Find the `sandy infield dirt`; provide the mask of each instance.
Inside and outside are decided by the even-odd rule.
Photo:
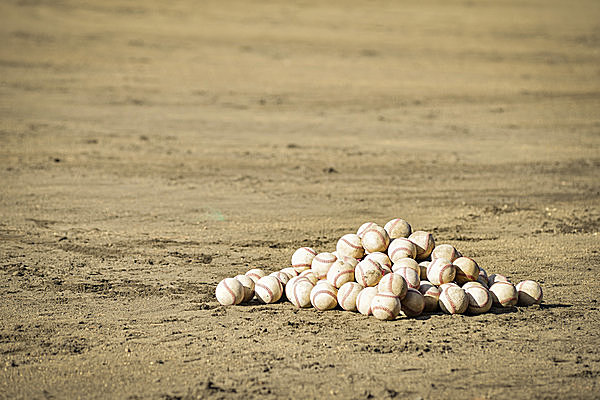
[[[421,398],[598,398],[600,394],[600,305],[597,285],[600,263],[600,3],[596,0],[367,2],[345,1],[91,1],[5,0],[0,9],[0,399],[107,398],[140,399]],[[259,267],[272,271],[288,266],[292,252],[302,245],[333,252],[337,239],[369,220],[382,224],[394,217],[406,218],[415,228],[433,232],[438,243],[451,243],[490,272],[505,274],[515,283],[530,278],[544,285],[544,305],[473,316],[437,314],[385,323],[351,312],[298,310],[289,303],[220,307],[213,293],[219,280]]]

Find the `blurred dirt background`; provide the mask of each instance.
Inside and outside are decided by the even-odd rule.
[[[597,279],[600,269],[600,1],[425,1],[419,2],[291,1],[91,1],[5,0],[0,3],[0,398],[119,398],[130,399],[253,398],[597,398],[600,394],[600,347]],[[474,317],[435,315],[384,323],[357,314],[296,309],[289,303],[221,308],[213,297],[217,281],[259,266],[271,271],[287,266],[295,248],[304,245],[331,252],[338,238],[368,220],[382,224],[394,217],[404,217],[416,228],[433,232],[438,243],[451,243],[489,271],[508,275],[515,283],[527,277],[543,283],[545,305]]]

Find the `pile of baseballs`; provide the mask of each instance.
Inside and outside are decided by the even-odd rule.
[[[526,280],[514,285],[504,276],[499,274],[490,275],[472,259],[464,256],[451,244],[435,244],[432,234],[424,231],[413,231],[410,224],[400,218],[393,218],[382,227],[370,221],[360,226],[356,234],[346,234],[339,239],[335,251],[318,253],[310,247],[303,247],[296,250],[291,257],[291,266],[269,274],[261,269],[252,269],[245,274],[222,280],[216,288],[216,296],[221,305],[234,305],[249,301],[255,297],[262,303],[275,303],[284,296],[297,308],[313,307],[321,312],[339,307],[347,311],[355,311],[384,320],[394,320],[401,313],[408,317],[415,317],[425,312],[431,313],[440,310],[449,314],[479,314],[487,312],[494,306],[499,307],[528,306],[542,303],[542,286],[531,280]]]

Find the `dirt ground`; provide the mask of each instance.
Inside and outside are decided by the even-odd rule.
[[[125,399],[258,398],[409,398],[598,398],[600,394],[600,308],[597,284],[600,265],[600,11],[599,1],[432,1],[414,2],[302,1],[93,1],[5,0],[0,7],[0,398],[121,398]],[[543,283],[544,305],[474,316],[437,314],[386,322],[343,311],[296,310],[290,303],[220,307],[213,294],[218,281],[259,266],[271,271],[287,266],[294,249],[307,244],[320,251],[333,251],[338,238],[370,220],[382,224],[394,217],[403,217],[416,228],[433,232],[438,243],[451,243],[489,271],[505,274],[516,282],[528,278]]]

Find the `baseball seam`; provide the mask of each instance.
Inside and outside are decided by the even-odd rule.
[[[228,292],[229,292],[233,299],[233,303],[231,304],[236,304],[237,302],[237,297],[234,292],[230,289],[226,282],[224,280],[223,285]]]
[[[337,296],[332,292],[328,290],[319,290],[313,293],[312,300],[313,305],[317,310],[322,311],[324,310],[320,308],[316,305],[316,297],[320,294],[326,294],[332,297],[337,303]]]
[[[445,297],[447,300],[449,304],[452,308],[452,310],[451,314],[457,313],[456,312],[456,307],[453,302],[448,293],[446,291]]]
[[[339,240],[345,243],[352,248],[358,250],[362,249],[362,246],[358,245],[358,246],[351,243],[346,239],[344,238],[342,238]]]
[[[270,296],[270,300],[274,299],[274,294],[270,288],[265,285],[261,283],[259,284],[256,285],[256,286],[263,289],[267,291]]]
[[[313,250],[309,248],[305,247],[301,248],[303,249],[314,256],[318,255],[317,254],[316,251]]]
[[[376,310],[383,310],[387,312],[390,318],[391,319],[395,318],[394,314],[388,307],[382,306],[374,306],[376,307],[371,307],[371,310],[372,312]]]

